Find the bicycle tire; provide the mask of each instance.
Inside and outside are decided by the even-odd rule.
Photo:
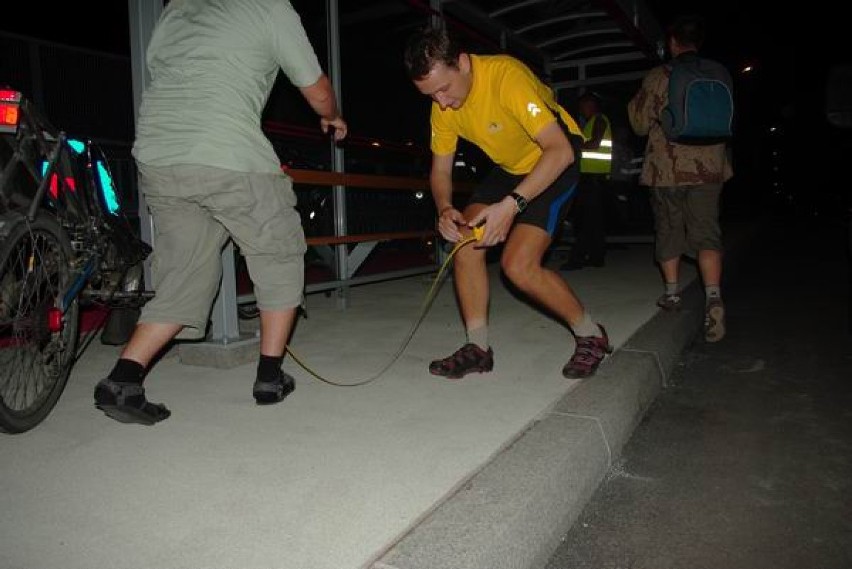
[[[60,296],[68,287],[72,277],[72,248],[68,237],[54,217],[42,213],[32,222],[21,221],[13,228],[0,246],[0,430],[9,433],[23,433],[42,423],[54,408],[66,386],[75,358],[79,332],[79,301],[75,298],[62,316],[58,330],[52,331],[49,322],[50,315],[55,316]]]

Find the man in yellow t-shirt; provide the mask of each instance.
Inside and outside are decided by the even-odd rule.
[[[472,372],[485,372],[493,370],[493,351],[488,341],[489,288],[485,248],[505,243],[500,265],[512,284],[570,326],[576,339],[576,351],[562,370],[565,377],[578,378],[592,375],[611,348],[604,328],[595,322],[560,275],[542,265],[543,258],[563,220],[579,179],[577,161],[582,134],[574,119],[557,103],[553,94],[523,63],[507,55],[481,56],[463,53],[442,28],[428,28],[409,38],[404,57],[407,72],[420,92],[433,98],[431,114],[431,147],[433,155],[430,183],[438,214],[438,230],[448,242],[457,242],[471,234],[472,228],[484,223],[484,234],[478,246],[468,246],[456,253],[454,279],[468,341],[451,356],[430,363],[430,373],[456,379]],[[497,166],[476,190],[462,212],[452,205],[454,155],[459,136],[481,148]]]

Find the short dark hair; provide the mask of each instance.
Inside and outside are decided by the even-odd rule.
[[[448,66],[457,67],[461,50],[458,44],[447,32],[445,28],[429,26],[418,31],[409,38],[404,53],[404,61],[407,73],[412,80],[420,79],[426,76],[432,69],[436,63],[443,63]]]
[[[668,35],[676,41],[679,45],[699,49],[702,47],[705,37],[705,27],[703,17],[691,14],[678,16],[668,27]]]

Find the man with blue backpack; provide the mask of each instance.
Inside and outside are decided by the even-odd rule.
[[[672,58],[670,62],[652,69],[643,80],[640,90],[628,104],[628,115],[635,133],[648,138],[640,183],[649,187],[655,222],[655,255],[665,281],[665,292],[656,303],[665,310],[678,310],[682,303],[679,279],[679,265],[682,255],[696,256],[705,291],[705,310],[704,333],[707,342],[717,342],[725,336],[725,311],[720,288],[722,269],[722,246],[719,219],[719,200],[723,185],[733,174],[725,146],[732,134],[733,105],[731,76],[718,62],[697,56],[704,39],[703,21],[694,15],[677,18],[668,29],[668,45]]]

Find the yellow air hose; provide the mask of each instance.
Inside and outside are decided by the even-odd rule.
[[[484,233],[484,224],[474,228],[471,236],[457,243],[453,248],[441,266],[432,283],[421,305],[418,315],[411,328],[390,360],[376,373],[372,376],[349,383],[333,380],[317,372],[305,363],[288,345],[285,350],[295,362],[309,374],[321,382],[338,387],[353,387],[366,385],[380,378],[399,358],[405,351],[429,310],[439,289],[447,269],[458,251],[470,243],[481,240]]]

